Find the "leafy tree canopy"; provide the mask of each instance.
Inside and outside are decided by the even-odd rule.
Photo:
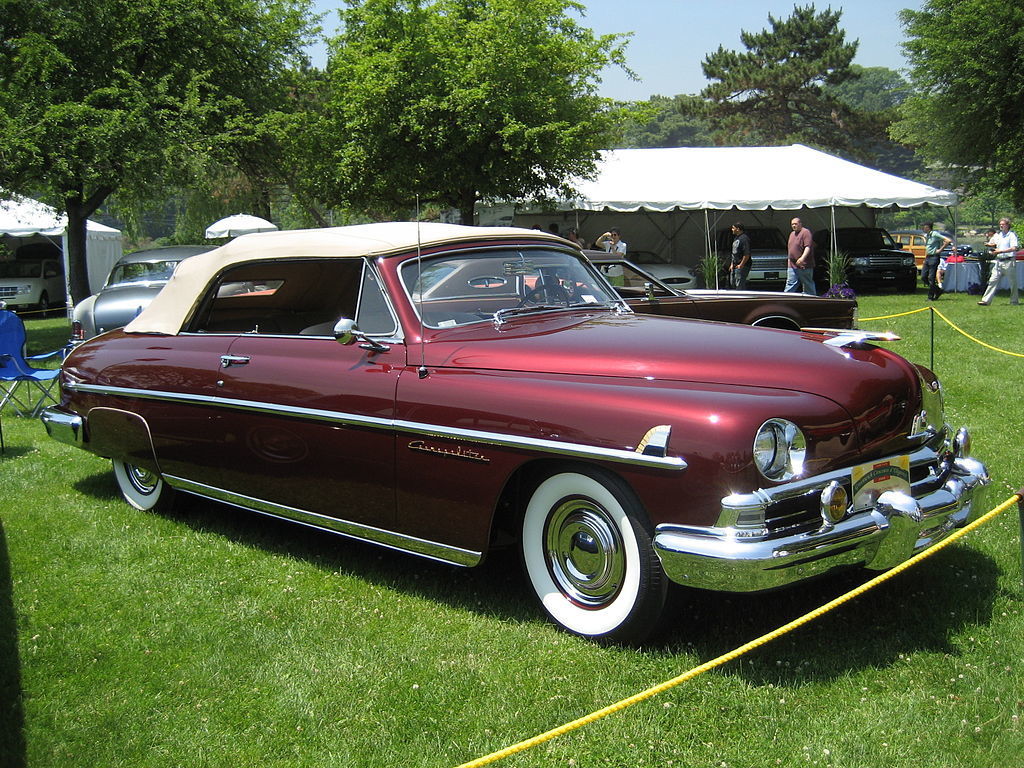
[[[720,48],[705,58],[702,66],[706,77],[712,81],[700,94],[706,99],[705,112],[716,126],[714,136],[716,143],[728,145],[769,145],[799,142],[863,159],[863,147],[850,137],[879,133],[879,123],[843,100],[835,91],[856,76],[851,66],[858,44],[845,42],[845,33],[839,26],[841,11],[826,10],[818,13],[813,5],[795,6],[792,15],[784,20],[768,15],[771,29],[755,33],[741,31],[741,40],[746,50],[740,52]]]
[[[613,145],[624,110],[596,94],[602,69],[610,65],[624,66],[625,37],[614,35],[597,36],[570,17],[569,12],[583,13],[581,4],[568,0],[354,0],[342,13],[343,31],[331,44],[328,66],[330,96],[317,130],[329,167],[323,175],[325,200],[368,208],[409,208],[418,198],[459,208],[464,222],[471,223],[475,201],[489,198],[522,199],[570,193],[570,178],[593,173],[599,150]]]
[[[851,63],[850,70],[852,77],[833,86],[827,86],[826,90],[853,108],[869,112],[886,112],[894,109],[904,102],[912,94],[912,88],[905,78],[897,71],[884,67],[864,67]]]
[[[89,293],[85,265],[85,220],[117,189],[141,197],[155,192],[172,179],[183,178],[190,166],[216,154],[240,157],[261,119],[282,98],[281,75],[299,58],[312,24],[307,0],[0,0],[0,186],[8,191],[36,196],[67,212],[72,294],[77,301]]]
[[[634,106],[635,118],[626,126],[619,146],[627,148],[668,147],[697,147],[712,145],[711,126],[699,111],[691,107],[698,97],[687,95],[678,95],[673,98],[653,96],[647,101]]]
[[[891,129],[896,138],[914,146],[927,160],[958,166],[970,182],[981,179],[1010,191],[1015,206],[1024,208],[1024,12],[1024,5],[1017,3],[997,3],[990,0],[927,0],[920,11],[902,10],[901,15],[909,40],[903,45],[911,64],[911,79],[915,92],[901,107],[901,118]]]

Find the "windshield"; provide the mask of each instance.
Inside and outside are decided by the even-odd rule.
[[[42,262],[24,261],[9,261],[7,262],[0,262],[0,278],[37,278],[41,276]]]
[[[584,260],[567,252],[539,249],[497,249],[467,253],[463,252],[407,261],[401,269],[402,280],[425,325],[433,327],[449,327],[492,319],[500,312],[499,319],[513,310],[534,311],[609,305],[619,300],[601,276]]]
[[[890,249],[899,249],[886,230],[866,228],[858,229],[838,230],[837,237],[839,247],[853,250]]]
[[[107,282],[108,287],[114,285],[158,281],[168,281],[179,261],[175,260],[164,260],[153,262],[136,262],[117,264],[111,272]]]

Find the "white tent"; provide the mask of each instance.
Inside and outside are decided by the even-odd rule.
[[[532,210],[516,211],[515,223],[522,226],[559,224],[560,228],[577,225],[585,238],[592,239],[611,226],[619,226],[631,249],[651,250],[671,256],[673,261],[692,264],[705,250],[709,232],[738,220],[750,225],[775,226],[788,233],[792,211],[797,210],[811,229],[874,224],[875,209],[895,206],[907,208],[928,205],[956,206],[958,195],[860,165],[798,144],[778,147],[669,148],[611,150],[603,153],[594,179],[576,182],[580,197],[561,206],[557,216]]]
[[[17,196],[12,199],[0,199],[0,235],[12,238],[11,249],[35,242],[51,242],[63,255],[66,276],[68,272],[66,227],[67,217],[59,214],[52,208],[32,199]],[[122,233],[118,230],[90,220],[87,224],[86,250],[90,291],[94,293],[102,287],[112,266],[122,256]]]

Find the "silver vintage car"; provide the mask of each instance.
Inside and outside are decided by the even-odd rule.
[[[138,251],[124,256],[113,266],[103,289],[76,305],[73,315],[73,340],[85,340],[110,330],[125,326],[145,308],[167,282],[181,261],[196,254],[212,250],[213,246],[187,246],[170,246]]]

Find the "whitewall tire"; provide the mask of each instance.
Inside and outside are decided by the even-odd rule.
[[[160,475],[152,471],[115,459],[112,462],[115,476],[119,489],[127,502],[137,509],[144,511],[156,510],[166,508],[169,504],[173,491],[164,481]]]
[[[643,510],[630,489],[617,478],[587,467],[548,476],[534,489],[525,510],[522,532],[522,554],[528,578],[549,617],[570,632],[602,642],[640,643],[657,625],[666,601],[667,582],[653,549]]]

